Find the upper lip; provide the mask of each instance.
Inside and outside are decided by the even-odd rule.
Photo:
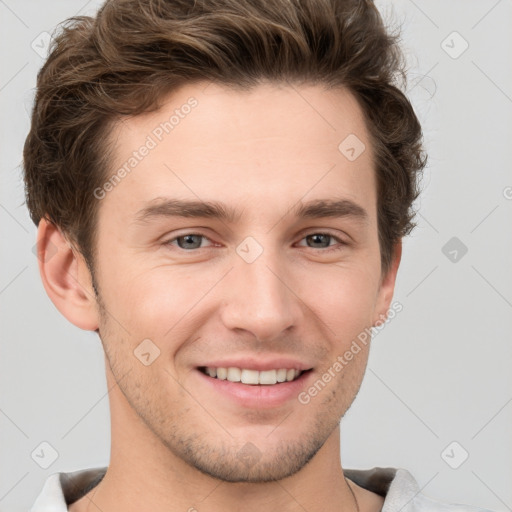
[[[232,367],[261,371],[283,369],[309,370],[313,366],[295,359],[283,357],[278,357],[263,359],[259,359],[247,357],[245,358],[234,358],[219,360],[211,360],[203,364],[197,366],[200,367],[227,368]]]

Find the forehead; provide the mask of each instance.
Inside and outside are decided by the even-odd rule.
[[[114,146],[114,156],[109,176],[113,176],[123,168],[122,176],[110,190],[106,201],[114,208],[123,206],[135,214],[148,202],[164,195],[205,201],[223,199],[248,211],[251,200],[268,209],[275,203],[283,211],[297,202],[335,196],[358,200],[367,204],[367,210],[374,210],[375,182],[372,150],[363,114],[354,96],[346,89],[327,90],[321,86],[297,86],[285,84],[262,84],[246,91],[235,90],[216,84],[197,83],[184,86],[167,97],[158,111],[124,119],[116,125],[111,135]]]

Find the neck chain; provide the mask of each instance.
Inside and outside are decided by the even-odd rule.
[[[346,479],[345,477],[345,480],[350,491],[354,499],[356,507],[356,511],[359,512],[360,512],[359,505],[357,499],[353,490],[352,489],[352,488]]]

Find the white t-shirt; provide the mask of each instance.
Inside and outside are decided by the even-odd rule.
[[[492,512],[487,509],[461,504],[442,503],[434,500],[421,493],[417,482],[408,470],[400,468],[383,468],[378,467],[368,470],[344,469],[345,477],[363,488],[385,497],[382,512]],[[29,512],[68,512],[68,506],[76,501],[86,494],[100,482],[108,467],[99,467],[64,473],[54,473],[47,478],[41,492]]]

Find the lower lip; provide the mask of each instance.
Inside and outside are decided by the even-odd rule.
[[[278,407],[291,400],[298,400],[298,395],[306,386],[313,373],[312,370],[303,372],[298,378],[293,381],[280,383],[273,385],[253,385],[234,382],[213,378],[196,369],[195,371],[205,384],[218,393],[220,393],[234,401],[237,405],[248,408],[261,408],[265,409]]]

